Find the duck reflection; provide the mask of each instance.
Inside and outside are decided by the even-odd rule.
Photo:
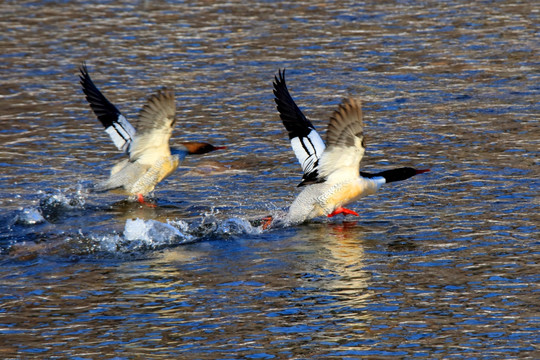
[[[370,312],[366,309],[368,299],[374,294],[368,289],[370,274],[365,270],[362,228],[352,221],[339,224],[310,224],[297,228],[298,232],[291,237],[268,240],[255,239],[199,243],[167,250],[159,257],[149,262],[144,274],[137,275],[145,281],[125,282],[125,291],[144,294],[156,315],[183,328],[182,332],[200,340],[195,342],[202,346],[210,337],[217,343],[224,343],[233,336],[241,343],[255,334],[271,348],[271,342],[286,342],[293,336],[298,347],[298,337],[307,336],[306,345],[321,327],[334,326],[339,329],[335,339],[326,338],[330,341],[336,340],[345,333],[364,333],[370,325]],[[168,334],[180,340],[185,340],[185,336]],[[324,321],[332,313],[332,324]],[[126,272],[126,278],[132,277],[131,272]],[[272,251],[267,250],[269,245],[273,247]]]

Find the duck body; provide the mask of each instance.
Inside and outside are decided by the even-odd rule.
[[[336,210],[365,196],[375,194],[382,184],[384,184],[384,179],[367,179],[359,177],[353,180],[347,180],[333,184],[329,182],[318,183],[307,186],[303,189],[293,202],[289,208],[285,221],[289,223],[300,223],[313,218],[321,216],[326,216],[335,212]]]
[[[207,143],[193,142],[185,142],[171,150],[169,143],[176,120],[175,115],[176,109],[173,91],[166,88],[149,97],[146,103],[139,113],[135,128],[120,112],[100,91],[93,82],[84,63],[80,68],[80,81],[87,100],[98,119],[102,124],[116,147],[128,156],[113,166],[108,179],[97,183],[94,189],[98,191],[109,191],[135,197],[140,201],[155,189],[156,185],[173,173],[188,154],[203,154],[220,148]]]
[[[176,170],[187,154],[187,149],[176,155],[172,155],[168,142],[172,133],[172,128],[174,124],[175,110],[174,96],[172,91],[166,89],[150,97],[140,113],[138,118],[144,122],[139,122],[139,134],[134,133],[127,150],[129,158],[122,160],[113,166],[108,179],[97,184],[94,190],[101,191],[113,190],[114,192],[130,196],[146,196],[153,191],[156,185]]]
[[[275,78],[274,85],[275,102],[283,124],[288,132],[293,150],[302,167],[304,174],[301,182],[298,186],[304,188],[292,203],[285,218],[286,223],[300,223],[313,218],[326,215],[330,217],[340,214],[360,215],[343,207],[365,196],[375,194],[383,184],[407,179],[415,175],[430,170],[418,170],[407,167],[388,170],[374,174],[360,171],[360,163],[365,151],[365,144],[362,113],[360,100],[353,98],[344,99],[332,115],[328,125],[325,143],[316,131],[310,120],[305,117],[292,98],[287,88],[285,80],[285,71],[280,70]]]
[[[155,186],[173,173],[179,166],[185,155],[181,159],[179,155],[172,155],[168,157],[161,157],[156,161],[149,165],[139,161],[132,162],[128,159],[124,159],[118,163],[112,168],[108,179],[95,185],[95,191],[111,191],[121,194],[131,196],[136,196],[139,194],[144,197],[154,190]]]

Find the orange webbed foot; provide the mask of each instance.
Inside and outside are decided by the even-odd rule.
[[[272,224],[273,218],[272,216],[268,216],[261,219],[262,227],[263,230],[267,230],[270,226]]]
[[[137,194],[137,200],[141,205],[145,205],[149,207],[156,208],[157,206],[157,205],[150,203],[146,202],[142,194]]]
[[[328,217],[332,217],[339,214],[348,215],[360,216],[359,215],[359,214],[354,211],[342,207],[338,207],[331,213],[326,216]]]

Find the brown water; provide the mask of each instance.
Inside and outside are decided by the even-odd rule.
[[[3,1],[0,6],[0,295],[0,358],[231,359],[345,359],[372,358],[535,359],[540,357],[539,225],[539,8],[532,2],[485,1],[315,2],[233,1],[229,2],[103,1]],[[273,104],[272,80],[279,68],[286,68],[291,95],[323,135],[329,114],[345,95],[363,98],[368,148],[361,168],[371,172],[398,166],[432,168],[432,172],[392,185],[350,207],[363,215],[359,218],[320,218],[299,226],[262,231],[247,220],[284,212],[294,198],[301,173]],[[79,87],[77,69],[84,60],[99,88],[132,120],[148,96],[163,85],[176,88],[178,124],[175,141],[199,140],[228,146],[227,150],[185,160],[181,170],[157,187],[157,209],[126,203],[121,196],[89,193],[90,184],[104,178],[119,155],[91,113]]]

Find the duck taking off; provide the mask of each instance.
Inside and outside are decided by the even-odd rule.
[[[286,223],[300,223],[312,218],[324,215],[331,217],[341,213],[345,215],[349,214],[359,216],[355,211],[344,208],[344,206],[364,196],[374,194],[383,184],[407,179],[415,175],[429,171],[406,167],[388,170],[374,174],[360,172],[360,163],[365,151],[362,113],[360,100],[353,98],[344,99],[330,118],[326,135],[326,145],[315,129],[310,120],[304,116],[290,95],[285,80],[285,70],[279,70],[278,75],[274,77],[274,93],[278,111],[283,124],[288,132],[292,147],[304,173],[301,183],[297,186],[304,188],[291,205],[285,219]]]
[[[202,154],[223,148],[206,143],[194,142],[182,142],[178,148],[171,150],[169,143],[176,120],[175,115],[176,109],[175,105],[174,92],[166,88],[149,97],[146,103],[140,112],[134,128],[121,112],[100,92],[93,82],[84,63],[80,68],[80,83],[92,110],[102,124],[117,148],[127,154],[128,158],[117,163],[112,169],[108,179],[95,185],[95,191],[114,191],[130,196],[135,196],[139,202],[144,203],[144,197],[154,190],[156,185],[174,172],[187,154]]]

